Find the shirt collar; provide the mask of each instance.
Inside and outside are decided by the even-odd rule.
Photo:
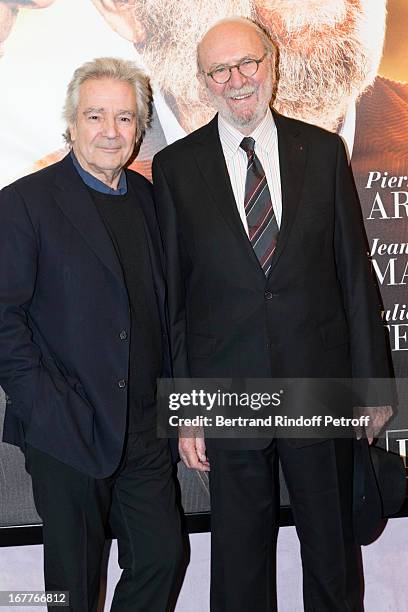
[[[165,138],[167,144],[171,144],[177,140],[186,136],[187,132],[182,127],[176,117],[167,104],[159,87],[158,87],[153,84],[153,94],[154,104]]]
[[[74,166],[84,183],[89,187],[101,193],[111,195],[125,195],[127,192],[127,181],[125,172],[122,170],[119,180],[118,187],[116,190],[110,187],[82,168],[71,148],[70,155]]]
[[[230,158],[236,154],[240,147],[240,143],[244,137],[243,134],[218,114],[218,129],[225,157]],[[276,135],[276,127],[271,110],[269,109],[262,121],[253,131],[250,135],[255,141],[255,149],[261,149],[269,151]]]

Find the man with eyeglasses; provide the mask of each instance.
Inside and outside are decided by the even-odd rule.
[[[159,219],[166,254],[170,333],[175,378],[314,378],[385,377],[389,374],[384,333],[366,251],[363,224],[344,148],[339,136],[269,110],[274,87],[275,47],[262,29],[252,21],[239,17],[220,21],[205,34],[197,48],[198,77],[217,115],[206,125],[157,154],[152,164]],[[188,467],[210,472],[212,520],[211,612],[269,612],[276,609],[274,559],[279,516],[278,459],[282,463],[301,546],[304,580],[304,604],[306,612],[354,612],[362,610],[359,582],[358,553],[352,534],[352,439],[312,439],[295,440],[279,439],[204,439],[201,429],[180,437],[180,456]],[[376,408],[373,436],[391,413],[390,406]]]

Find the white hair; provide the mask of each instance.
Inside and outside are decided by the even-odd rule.
[[[76,123],[79,100],[79,90],[81,85],[89,80],[109,79],[128,83],[134,88],[136,99],[136,141],[138,142],[142,139],[151,119],[152,105],[152,93],[149,79],[143,71],[139,68],[135,62],[111,57],[101,57],[85,63],[76,69],[68,86],[63,113],[63,117],[67,125],[64,137],[68,144],[72,146],[72,141],[69,126]]]

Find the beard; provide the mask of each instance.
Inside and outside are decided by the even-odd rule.
[[[228,105],[223,96],[214,94],[207,86],[206,92],[210,105],[232,126],[246,134],[250,134],[264,117],[272,96],[273,86],[273,78],[272,69],[270,69],[264,82],[258,86],[249,84],[245,85],[239,89],[229,89],[226,97],[233,97],[239,95],[244,95],[257,92],[257,103],[253,109],[240,112],[234,112]]]
[[[197,79],[196,50],[197,44],[209,28],[217,21],[223,18],[237,15],[249,16],[251,12],[251,0],[218,0],[211,2],[207,0],[168,0],[164,3],[157,0],[140,0],[137,4],[137,18],[144,24],[149,38],[139,46],[135,45],[150,73],[155,84],[159,86],[168,104],[185,129],[189,132],[207,122],[214,113]]]
[[[279,73],[275,104],[276,109],[286,115],[312,123],[333,131],[337,131],[348,108],[374,80],[381,57],[385,30],[386,0],[305,0],[301,2],[294,0],[258,0],[257,5],[257,17],[270,33],[279,48]]]

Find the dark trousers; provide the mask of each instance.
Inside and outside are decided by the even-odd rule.
[[[326,440],[310,446],[296,448],[287,440],[274,440],[267,448],[260,450],[222,450],[209,447],[212,519],[211,612],[271,612],[277,610],[275,562],[279,515],[279,495],[278,458],[281,463],[288,489],[296,527],[300,542],[303,572],[304,611],[309,612],[357,612],[362,610],[360,589],[359,550],[353,541],[352,526],[352,440]]]
[[[94,612],[97,608],[102,560],[106,528],[109,523],[118,541],[119,563],[123,571],[116,587],[111,610],[117,612],[166,612],[169,608],[169,600],[179,568],[182,551],[179,514],[176,507],[174,484],[167,440],[157,440],[154,435],[129,434],[120,467],[113,476],[105,479],[94,479],[28,445],[26,456],[28,470],[32,477],[34,498],[37,510],[43,521],[44,559],[45,586],[47,590],[70,591],[70,612]],[[56,610],[61,608],[51,607],[48,610]]]

